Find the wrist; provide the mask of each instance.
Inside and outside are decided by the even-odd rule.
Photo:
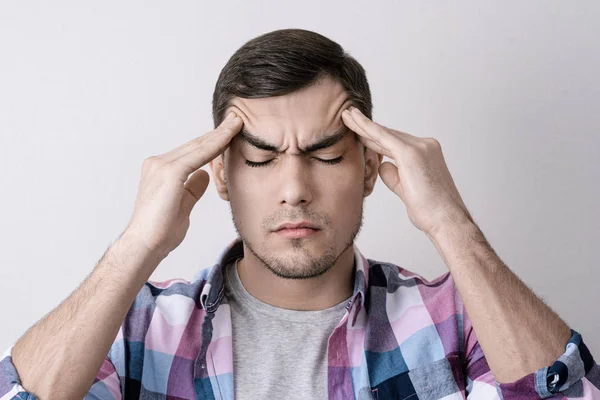
[[[149,277],[160,263],[168,254],[150,248],[133,233],[126,230],[109,248],[106,259],[112,265],[128,273],[141,273]]]
[[[472,234],[479,230],[477,226],[473,221],[471,216],[464,213],[455,213],[445,217],[442,222],[436,225],[428,232],[426,232],[427,236],[434,242],[438,242],[446,238]]]
[[[170,254],[170,250],[167,251],[157,246],[150,246],[145,239],[145,235],[140,235],[137,231],[130,227],[128,227],[121,235],[118,240],[126,243],[128,247],[130,247],[139,253],[147,257],[161,259],[161,260],[165,258]]]

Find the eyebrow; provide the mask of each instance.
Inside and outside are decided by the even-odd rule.
[[[300,153],[303,154],[314,152],[334,145],[344,138],[349,131],[348,127],[344,126],[338,131],[321,139],[314,143],[309,145],[304,148],[299,148]],[[283,151],[275,145],[270,143],[259,137],[252,135],[243,127],[239,134],[242,139],[254,147],[259,149],[281,154]]]

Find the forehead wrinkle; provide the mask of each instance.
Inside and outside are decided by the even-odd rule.
[[[344,126],[333,134],[325,136],[321,135],[321,138],[309,145],[304,147],[299,147],[300,154],[305,154],[333,146],[343,139],[350,131],[347,126]],[[254,147],[258,149],[280,154],[285,153],[278,146],[269,142],[262,138],[249,133],[245,126],[239,133],[240,138]]]

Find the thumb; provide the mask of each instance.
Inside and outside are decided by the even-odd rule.
[[[385,185],[391,190],[399,195],[401,189],[400,179],[398,169],[396,165],[388,161],[380,164],[378,171],[381,178]]]
[[[189,216],[194,206],[203,195],[207,189],[210,179],[207,171],[200,169],[192,174],[184,184],[185,192],[182,200],[181,209],[187,216]]]

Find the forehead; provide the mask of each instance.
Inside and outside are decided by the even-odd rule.
[[[341,118],[341,112],[349,105],[348,96],[342,85],[328,78],[326,78],[310,86],[284,96],[255,99],[234,98],[231,102],[232,109],[237,112],[244,121],[245,129],[254,134],[273,139],[289,134],[294,134],[300,137],[309,137],[322,134],[329,130],[339,129],[343,124]]]

